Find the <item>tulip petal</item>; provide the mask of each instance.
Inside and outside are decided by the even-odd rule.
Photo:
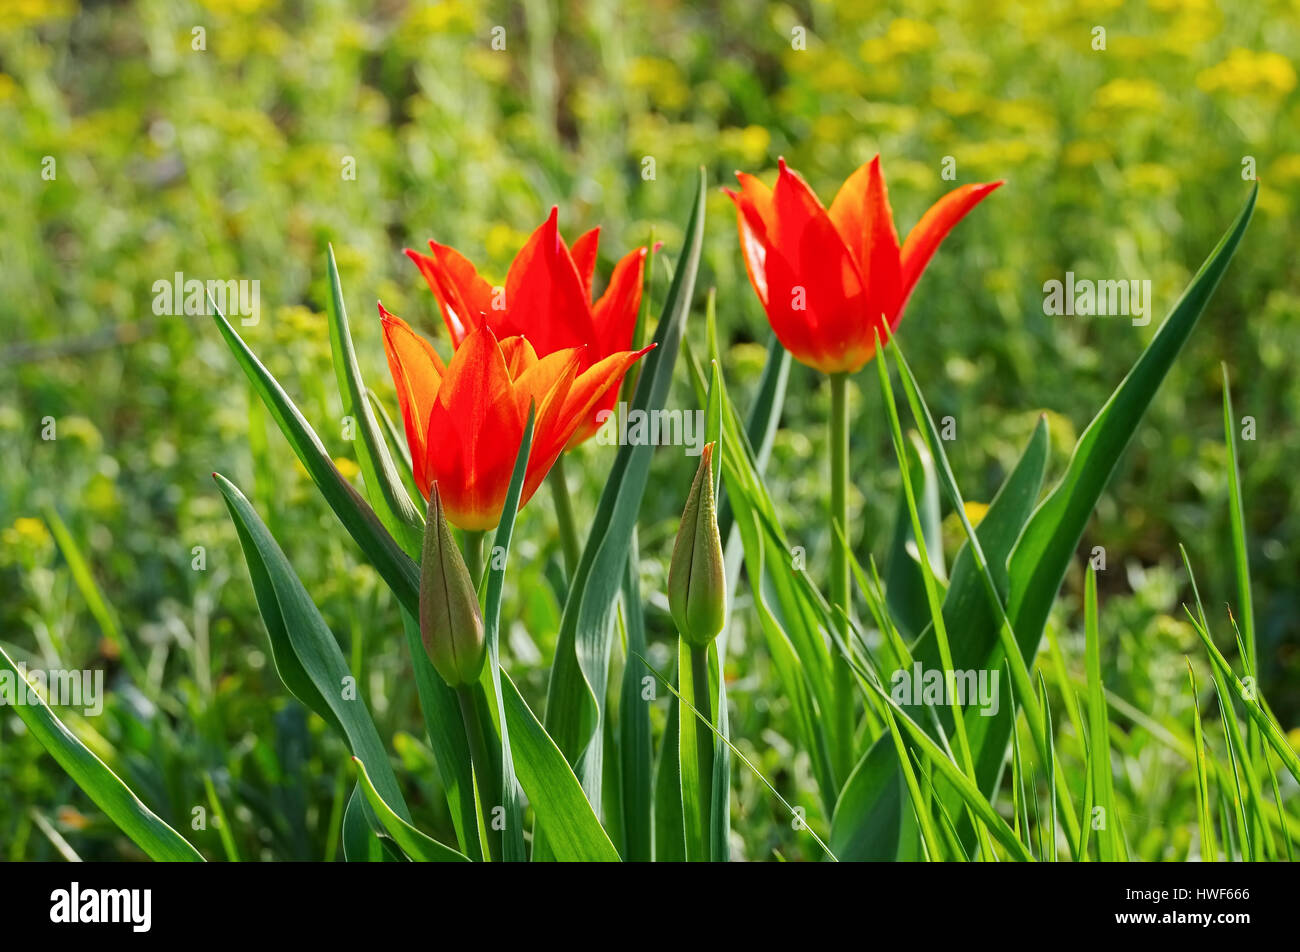
[[[652,344],[640,350],[611,354],[584,370],[575,381],[566,396],[562,413],[563,425],[557,433],[556,438],[560,447],[576,445],[592,435],[600,428],[596,416],[611,394],[616,395],[618,387],[626,373],[637,360],[656,346]]]
[[[430,343],[416,332],[404,321],[389,312],[380,304],[379,309],[383,331],[385,351],[396,389],[413,464],[413,475],[421,492],[428,496],[430,480],[426,462],[428,421],[442,381],[447,373],[447,368]]]
[[[854,172],[839,190],[829,210],[830,217],[858,264],[866,285],[867,307],[868,320],[878,320],[882,314],[892,321],[899,303],[901,283],[900,268],[900,246],[878,155]]]
[[[611,275],[609,285],[593,307],[593,320],[595,325],[597,349],[601,355],[627,350],[631,346],[641,302],[647,248],[643,247],[629,252],[616,265]]]
[[[538,357],[530,342],[524,336],[513,336],[498,341],[511,379],[517,382],[521,375],[538,362]]]
[[[503,336],[522,334],[530,339],[538,352],[544,354],[570,347],[592,344],[595,339],[590,300],[569,250],[559,235],[557,224],[558,209],[553,208],[549,217],[532,235],[511,264],[506,281],[506,305],[509,321],[490,320]]]
[[[987,195],[1001,185],[1002,181],[961,186],[945,195],[928,210],[906,238],[901,249],[901,298],[898,311],[899,315],[923,271],[939,245],[956,224]]]
[[[769,291],[767,311],[775,332],[797,358],[827,372],[852,369],[874,337],[864,316],[864,283],[856,262],[827,213],[808,185],[781,160],[777,184],[773,191],[775,216],[767,235],[766,271]]]
[[[432,257],[407,248],[405,253],[418,267],[433,292],[455,347],[459,346],[467,334],[481,323],[482,315],[492,307],[492,289],[488,282],[479,275],[471,262],[453,248],[430,241]]]
[[[463,529],[488,529],[498,524],[526,420],[514,397],[505,357],[491,329],[485,326],[469,334],[451,360],[429,418],[428,437],[428,470],[438,482],[448,519]]]
[[[572,348],[550,354],[540,360],[515,382],[515,397],[522,412],[526,414],[530,404],[536,404],[536,418],[533,443],[522,501],[530,497],[529,478],[540,470],[541,475],[532,484],[533,491],[558,457],[556,434],[570,433],[569,421],[566,412],[566,402],[572,385],[586,356],[586,348]],[[565,443],[559,441],[558,448],[562,450]]]
[[[774,217],[772,190],[753,175],[737,171],[737,178],[742,186],[740,194],[729,189],[722,189],[736,205],[738,210],[738,231],[743,257],[750,280],[761,302],[766,307],[768,299],[768,289],[765,265],[768,228]]]
[[[598,243],[600,228],[597,226],[580,236],[573,244],[571,250],[571,255],[585,289],[586,298],[589,302],[592,298],[593,279],[597,260]]]

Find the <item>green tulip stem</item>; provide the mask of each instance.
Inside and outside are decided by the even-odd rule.
[[[472,685],[464,684],[455,689],[460,706],[473,769],[480,807],[479,812],[487,843],[488,856],[491,861],[499,861],[501,857],[501,834],[491,826],[493,808],[500,805],[502,786],[500,780],[500,771],[495,762],[490,756],[483,723],[479,716]]]
[[[564,453],[557,458],[548,477],[554,500],[566,573],[571,579],[576,570],[580,552],[572,506],[564,470]]]
[[[832,607],[841,611],[836,619],[845,644],[849,643],[851,602],[850,583],[848,503],[849,441],[848,406],[848,376],[845,372],[830,375],[831,399],[830,438],[831,460],[831,496],[830,507],[831,563],[830,586]],[[847,662],[836,653],[833,666],[836,703],[836,725],[832,736],[836,738],[836,763],[842,770],[851,767],[853,678]]]
[[[483,569],[482,544],[485,530],[465,530],[464,535],[465,561],[472,583],[476,588],[481,584]]]
[[[701,716],[710,720],[707,724],[699,717],[695,718],[701,829],[704,843],[710,848],[712,843],[711,826],[714,735],[710,726],[713,720],[709,673],[709,645],[701,646],[690,645],[692,671],[692,703]]]

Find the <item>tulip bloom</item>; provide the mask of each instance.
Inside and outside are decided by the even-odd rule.
[[[636,352],[619,351],[592,362],[585,346],[557,349],[540,357],[531,342],[522,336],[500,338],[485,322],[465,334],[449,364],[444,363],[431,344],[380,305],[386,354],[397,391],[417,486],[427,500],[435,480],[447,519],[464,530],[484,530],[498,525],[531,404],[537,406],[533,437],[520,504],[526,504],[568,443],[617,385],[631,365],[651,348]]]
[[[780,159],[776,186],[769,188],[752,175],[738,172],[740,192],[725,190],[737,206],[740,241],[748,275],[778,338],[797,360],[828,374],[856,372],[873,357],[877,332],[883,341],[894,331],[915,285],[938,246],[957,222],[1002,182],[966,185],[949,192],[929,209],[900,245],[878,156],[852,174],[838,192],[828,212],[804,180]]]
[[[600,228],[587,231],[569,247],[560,236],[557,225],[558,209],[553,207],[547,221],[537,228],[511,263],[504,287],[494,288],[480,276],[471,262],[454,249],[430,240],[431,256],[407,248],[406,253],[418,267],[433,292],[454,346],[457,350],[475,330],[489,325],[499,338],[526,337],[538,356],[545,358],[561,350],[583,347],[582,372],[608,357],[630,349],[641,300],[646,247],[639,248],[625,255],[616,265],[604,294],[593,303],[592,286]],[[576,445],[592,436],[600,429],[595,419],[601,410],[613,409],[618,387],[610,387],[573,434],[570,445]]]

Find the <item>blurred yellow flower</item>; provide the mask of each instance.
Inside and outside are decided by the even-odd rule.
[[[931,100],[935,106],[952,116],[965,116],[974,114],[980,111],[986,104],[986,99],[981,95],[965,88],[947,89],[936,88],[931,91]]]
[[[1065,165],[1073,167],[1079,167],[1088,166],[1107,159],[1111,158],[1111,148],[1105,143],[1085,140],[1068,143],[1065,147],[1062,159]]]
[[[656,108],[671,111],[680,110],[689,100],[689,90],[676,64],[669,60],[651,57],[637,57],[630,62],[625,75],[626,81],[632,88],[646,93]]]
[[[452,32],[471,32],[476,26],[475,16],[469,5],[459,0],[439,0],[439,2],[415,5],[402,24],[400,31],[413,37],[430,36]]]
[[[972,501],[966,501],[964,504],[964,510],[967,518],[973,527],[977,527],[988,512],[989,506],[988,504]]]
[[[751,125],[744,128],[727,128],[720,133],[719,144],[721,150],[729,156],[735,156],[743,165],[750,166],[761,163],[767,156],[771,141],[771,134],[763,126]]]
[[[231,13],[245,16],[256,13],[263,12],[270,4],[270,0],[199,0],[199,5],[213,13]]]
[[[335,467],[346,480],[350,480],[355,479],[360,472],[358,464],[348,457],[338,457],[333,460]]]
[[[1271,183],[1277,182],[1286,183],[1300,180],[1300,154],[1291,153],[1282,156],[1272,162],[1263,178]]]
[[[1155,163],[1141,163],[1130,167],[1125,172],[1125,180],[1133,188],[1142,191],[1168,193],[1176,190],[1178,185],[1178,176],[1169,167]]]
[[[1224,61],[1197,74],[1197,86],[1208,93],[1224,92],[1234,95],[1258,95],[1273,99],[1286,94],[1296,87],[1296,72],[1290,61],[1285,56],[1269,51],[1254,51],[1235,47]]]
[[[1163,91],[1156,83],[1145,79],[1118,78],[1100,87],[1094,95],[1094,102],[1100,109],[1156,112],[1164,106],[1165,98]]]
[[[0,33],[19,30],[27,26],[38,22],[70,18],[76,11],[76,4],[70,0],[6,0],[4,7],[4,15],[0,22]]]
[[[922,21],[900,18],[892,21],[884,36],[869,38],[860,46],[860,55],[865,62],[873,64],[882,63],[895,56],[904,56],[914,54],[934,47],[938,42],[938,34],[934,27]]]
[[[43,546],[51,542],[51,536],[44,522],[40,519],[32,517],[18,517],[13,524],[6,532],[6,542],[12,541],[16,544],[26,544],[34,546]]]
[[[489,228],[484,240],[485,249],[490,260],[494,262],[501,261],[509,263],[528,240],[529,235],[501,222],[494,222]],[[577,231],[567,240],[571,241],[577,237]],[[569,227],[572,231],[574,226],[570,224]]]

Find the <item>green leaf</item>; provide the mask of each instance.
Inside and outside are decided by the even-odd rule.
[[[908,637],[916,638],[931,622],[905,491],[900,488],[893,535],[886,564],[885,584],[887,602],[894,620]],[[911,461],[913,492],[917,500],[926,550],[934,576],[942,582],[945,574],[940,533],[940,511],[939,492],[933,457],[918,433],[909,430],[908,450]]]
[[[601,804],[604,704],[612,642],[612,615],[625,567],[628,549],[647,481],[652,445],[621,445],[609,475],[566,600],[548,690],[546,709],[546,728],[580,777],[591,803]],[[685,241],[655,336],[656,348],[644,358],[633,410],[649,411],[664,406],[690,306],[702,247],[705,201],[705,174],[701,168]]]
[[[508,724],[518,779],[531,805],[551,856],[560,861],[619,861],[617,851],[602,827],[573,771],[556,745],[528,706],[507,674],[503,670],[501,685],[506,720]]]
[[[32,703],[14,703],[14,710],[30,732],[63,769],[120,830],[124,833],[152,859],[158,861],[203,861],[202,855],[178,833],[149,809],[104,762],[92,752],[69,730],[40,697],[31,692]],[[8,682],[14,694],[26,690],[26,682],[9,655],[0,646],[0,686]]]
[[[844,860],[917,858],[918,840],[899,832],[916,829],[905,818],[898,758],[889,738],[879,738],[859,762],[839,796],[831,832],[831,849]],[[975,532],[990,566],[1004,566],[1019,534],[1034,507],[1042,482],[1049,448],[1046,418],[1040,418],[1018,463],[1005,480]],[[983,661],[978,645],[971,644],[971,633],[987,629],[994,639],[996,623],[969,544],[962,546],[955,560],[943,610],[946,618],[963,636],[952,643],[954,663],[958,668],[973,668]],[[911,648],[913,660],[927,670],[940,668],[941,662],[931,625]],[[1002,703],[1010,703],[1001,683]]]
[[[370,505],[338,471],[320,439],[275,379],[241,339],[214,304],[213,311],[217,326],[250,382],[330,507],[405,608],[418,618],[419,568],[388,532]]]
[[[650,861],[653,857],[652,833],[654,756],[649,702],[643,698],[644,682],[649,672],[639,658],[645,654],[646,644],[643,609],[641,601],[637,535],[635,529],[629,547],[622,588],[622,613],[626,635],[626,657],[620,690],[619,715],[619,762],[622,773],[622,822],[625,842],[624,859],[635,862]]]
[[[1027,665],[1036,655],[1047,617],[1090,515],[1125,447],[1223,274],[1244,233],[1254,207],[1257,187],[1251,194],[1236,221],[1213,250],[1138,361],[1082,435],[1063,477],[1031,516],[1012,553],[1009,565],[1009,619]],[[955,666],[968,669],[1001,668],[998,629],[977,573],[972,573],[971,599],[978,599],[977,614],[962,617],[962,638],[953,644]],[[996,785],[1005,760],[1014,710],[1005,691],[997,716],[967,715],[968,738],[976,754],[980,790],[991,791]],[[851,836],[851,824],[860,823],[882,834],[869,843],[858,839],[868,852],[847,858],[892,858],[896,853],[887,831],[900,827],[897,822],[861,816],[862,799],[855,796],[853,816],[846,816],[841,835]],[[978,533],[991,566],[1000,564],[995,548],[982,540],[988,515]],[[864,781],[887,794],[895,786],[870,776]],[[897,810],[896,798],[880,799],[879,809],[892,814]],[[958,586],[956,565],[948,598],[953,599]],[[896,855],[905,857],[913,847],[902,841]],[[914,652],[929,668],[935,662],[922,656],[922,644]],[[890,762],[873,752],[877,768]],[[833,829],[832,845],[838,854],[846,855],[837,845]]]
[[[1094,792],[1094,803],[1103,808],[1105,825],[1098,835],[1099,858],[1105,862],[1113,862],[1120,856],[1117,847],[1118,814],[1115,808],[1109,740],[1109,723],[1101,678],[1100,647],[1095,568],[1090,565],[1086,573],[1085,588],[1085,632],[1086,638],[1085,665],[1087,674],[1088,730],[1087,758]]]
[[[377,788],[403,819],[410,821],[409,811],[401,794],[386,751],[363,701],[356,694],[355,680],[334,637],[274,538],[241,491],[219,474],[213,474],[239,535],[261,615],[268,631],[276,667],[287,687],[307,706],[344,734],[354,755],[369,765]],[[383,831],[373,816],[366,817],[377,834]]]
[[[678,700],[674,694],[668,697],[668,714],[657,758],[654,785],[654,856],[655,862],[682,862],[686,861],[685,822],[681,792],[680,765],[678,745],[680,713]],[[642,659],[642,664],[647,670],[651,670]]]
[[[1244,508],[1240,482],[1240,472],[1235,425],[1227,366],[1224,362],[1221,366],[1223,381],[1223,404],[1225,440],[1228,451],[1228,465],[1227,469],[1234,563],[1239,603],[1239,610],[1246,648],[1244,659],[1251,673],[1257,670],[1258,661],[1254,625],[1254,615],[1250,579],[1250,571],[1245,526]]]
[[[356,445],[357,458],[370,500],[386,530],[400,541],[405,551],[414,558],[420,550],[423,528],[423,518],[412,501],[393,462],[366,393],[351,336],[334,253],[331,245],[328,249],[328,271],[330,287],[327,309],[332,359],[345,414],[355,419],[362,439]]]
[[[359,770],[360,787],[369,805],[383,827],[402,850],[413,860],[425,862],[468,862],[468,858],[425,834],[396,814],[375,788],[363,762],[358,757],[352,757]]]
[[[527,860],[523,834],[523,819],[501,686],[502,671],[499,654],[500,611],[506,564],[513,530],[517,515],[532,442],[536,411],[533,404],[524,431],[489,558],[485,597],[484,626],[488,660],[486,676],[496,701],[501,761],[500,773],[502,788],[499,793],[505,812],[505,828],[502,833],[503,859],[514,863]]]

